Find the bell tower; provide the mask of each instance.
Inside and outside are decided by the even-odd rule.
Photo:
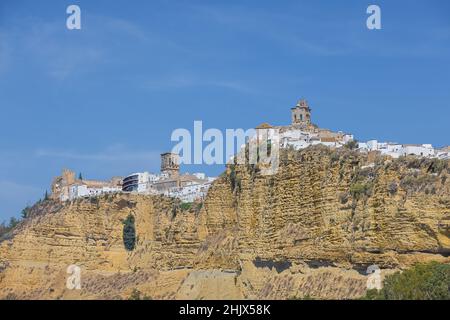
[[[292,124],[295,125],[302,125],[307,126],[311,125],[311,110],[306,100],[304,99],[303,99],[299,101],[295,107],[291,108],[291,112]]]
[[[179,155],[174,153],[164,153],[162,154],[161,155],[161,173],[167,173],[169,177],[175,177],[179,175]]]

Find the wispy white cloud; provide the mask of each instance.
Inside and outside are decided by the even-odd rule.
[[[28,32],[22,32],[21,42],[19,44],[28,52],[32,52],[37,62],[42,65],[44,71],[52,77],[58,80],[63,80],[72,75],[76,75],[90,70],[92,66],[101,64],[105,57],[105,51],[100,45],[94,42],[78,41],[76,40],[70,41],[68,37],[64,37],[64,32],[68,32],[57,22],[38,21],[33,24],[33,28]],[[74,32],[83,32],[81,31],[71,31]]]
[[[188,74],[176,74],[174,75],[168,75],[144,81],[143,85],[144,89],[155,90],[155,91],[185,88],[204,87],[213,87],[226,89],[243,93],[253,93],[254,91],[251,87],[244,83],[240,81],[232,80],[215,79],[204,76],[205,77],[201,77]]]
[[[194,11],[205,19],[213,23],[237,32],[246,32],[267,39],[268,46],[275,44],[279,47],[289,48],[292,52],[306,53],[321,56],[331,56],[347,54],[349,52],[351,43],[347,38],[341,38],[337,37],[335,43],[326,43],[323,37],[317,37],[316,34],[322,32],[327,32],[327,29],[337,32],[337,29],[342,29],[352,22],[341,23],[343,22],[322,21],[318,25],[316,19],[301,15],[295,15],[291,12],[287,12],[283,14],[279,13],[256,10],[253,8],[250,9],[243,6],[234,6],[220,7],[205,5],[193,5]],[[317,31],[312,36],[309,31],[313,29]]]
[[[21,184],[16,182],[3,180],[0,180],[0,199],[2,198],[6,199],[9,198],[9,199],[22,195],[24,195],[36,193],[41,191],[40,189],[34,186],[30,185]]]
[[[146,28],[134,22],[124,19],[111,16],[95,16],[95,20],[97,21],[97,27],[96,36],[105,35],[105,33],[114,33],[116,36],[121,35],[134,39],[142,43],[154,46],[155,48],[160,47],[171,50],[174,50],[185,53],[193,53],[193,52],[173,39],[170,38],[165,34],[158,33],[152,29]]]
[[[385,37],[375,40],[365,26],[364,10],[361,17],[344,19],[338,15],[328,19],[319,20],[317,16],[309,16],[302,14],[297,14],[300,10],[286,10],[282,12],[270,12],[266,10],[259,10],[244,4],[236,5],[219,6],[204,4],[200,5],[196,4],[191,7],[201,17],[212,23],[236,32],[243,32],[254,35],[267,40],[268,46],[275,46],[279,49],[287,49],[294,53],[311,55],[316,57],[339,56],[420,57],[420,58],[447,57],[449,53],[448,40],[450,36],[448,25],[439,27],[423,28],[418,27],[411,30],[410,25],[405,26],[404,20],[389,21],[383,29]]]
[[[91,15],[89,24],[83,24],[81,30],[68,31],[60,20],[50,21],[26,16],[9,27],[0,29],[0,72],[8,63],[17,62],[21,55],[26,56],[25,61],[37,65],[41,71],[56,80],[64,80],[74,76],[91,72],[95,72],[102,66],[114,66],[123,62],[114,48],[119,45],[122,38],[126,41],[151,52],[160,51],[178,52],[185,55],[194,53],[176,41],[154,31],[146,29],[132,21],[110,16]],[[18,53],[17,60],[10,53],[11,49]]]
[[[58,80],[63,80],[72,75],[88,71],[93,65],[101,63],[105,56],[104,50],[96,42],[84,43],[77,41],[71,41],[63,34],[67,31],[59,21],[46,21],[30,17],[23,17],[21,21],[17,21],[13,24],[0,30],[0,72],[8,66],[16,67],[23,64],[23,61],[38,66],[42,73]],[[14,55],[10,54],[14,51]]]
[[[124,19],[113,17],[97,16],[96,19],[99,23],[99,25],[103,26],[102,30],[104,31],[111,30],[109,31],[119,32],[125,35],[138,40],[145,42],[150,41],[152,37],[149,37],[149,33],[144,31],[143,29],[136,24],[130,21]]]
[[[120,145],[115,145],[97,152],[92,152],[88,153],[74,150],[37,149],[34,154],[36,157],[61,158],[71,160],[83,160],[101,162],[113,162],[136,161],[159,161],[160,152],[154,151],[135,151],[127,149]]]

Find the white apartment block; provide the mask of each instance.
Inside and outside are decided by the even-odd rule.
[[[145,193],[150,190],[150,185],[158,179],[157,175],[151,174],[148,172],[144,172],[142,173],[134,173],[128,176],[123,179],[122,187],[122,191],[126,192],[130,192]]]
[[[161,156],[161,171],[158,175],[146,172],[140,173],[135,173],[128,176],[123,179],[122,188],[122,192],[132,192],[146,194],[160,194],[172,197],[177,198],[184,202],[192,202],[204,198],[211,184],[216,179],[211,177],[207,177],[205,173],[195,173],[191,174],[187,173],[181,175],[179,171],[179,156],[171,153],[163,153]]]
[[[179,199],[183,202],[193,202],[196,200],[203,199],[215,178],[211,177],[207,177],[204,173],[185,174],[177,177],[170,177],[167,173],[157,174],[153,174],[146,172],[141,173],[134,173],[124,178],[123,181],[122,192],[132,192],[142,194],[161,194]]]

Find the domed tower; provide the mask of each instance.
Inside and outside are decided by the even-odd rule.
[[[300,100],[296,106],[291,109],[292,120],[292,124],[295,125],[302,125],[307,126],[311,125],[311,110],[306,100],[302,99],[303,100]]]

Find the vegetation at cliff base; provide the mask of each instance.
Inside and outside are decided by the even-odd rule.
[[[142,293],[137,289],[133,289],[132,293],[131,294],[128,299],[129,300],[152,300],[152,298],[146,295],[142,296]]]
[[[411,268],[402,272],[397,272],[386,277],[383,283],[383,289],[379,290],[368,290],[364,299],[373,300],[450,300],[450,264],[445,264],[434,262],[423,264],[418,264]]]

